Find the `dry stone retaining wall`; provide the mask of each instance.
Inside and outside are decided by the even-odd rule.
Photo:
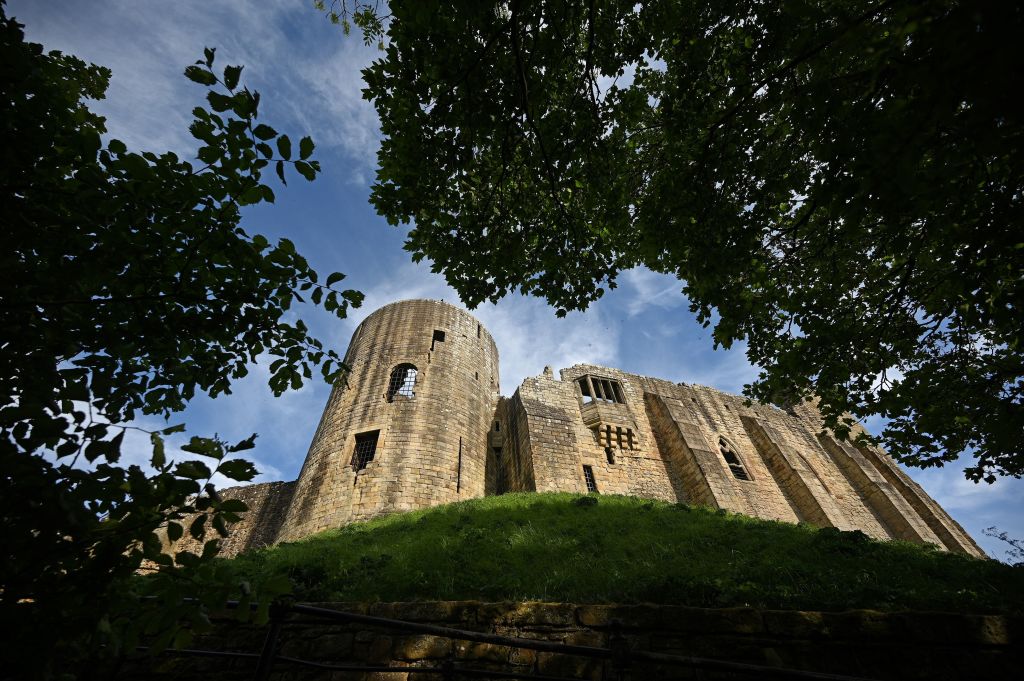
[[[1024,664],[1024,620],[1018,617],[919,613],[773,611],[744,608],[722,609],[645,605],[584,605],[541,603],[485,603],[464,601],[361,604],[322,604],[330,608],[382,617],[510,636],[606,648],[616,621],[632,651],[646,651],[879,679],[933,680],[1014,678]],[[438,666],[448,660],[479,669],[591,679],[611,678],[601,661],[499,645],[454,640],[362,625],[339,624],[293,615],[285,622],[281,636],[280,655],[331,664],[382,665],[402,667]],[[136,661],[124,667],[119,679],[219,678],[251,679],[255,660],[175,658]],[[267,629],[225,623],[209,636],[199,638],[192,647],[258,653]],[[271,679],[297,681],[389,679],[395,681],[442,678],[409,673],[368,674],[319,671],[282,663],[275,666]],[[626,679],[739,678],[707,672],[697,677],[691,668],[636,662]]]

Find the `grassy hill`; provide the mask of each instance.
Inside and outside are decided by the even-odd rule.
[[[296,597],[306,601],[531,600],[600,603],[652,602],[712,607],[741,606],[793,609],[839,610],[852,608],[945,610],[967,612],[1024,612],[1024,570],[993,561],[969,558],[906,542],[877,542],[864,535],[760,520],[699,507],[612,496],[520,493],[480,499],[355,524],[238,557],[230,562],[240,575],[257,579],[272,574],[287,574],[294,584]]]

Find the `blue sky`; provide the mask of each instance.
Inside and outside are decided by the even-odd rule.
[[[459,304],[457,294],[425,264],[414,265],[402,247],[406,230],[387,226],[368,203],[380,130],[374,108],[361,98],[360,70],[376,56],[355,34],[349,38],[312,8],[312,0],[46,0],[13,0],[7,12],[25,24],[29,39],[110,68],[114,74],[105,100],[92,107],[107,118],[109,133],[137,150],[191,152],[195,149],[186,129],[204,91],[181,76],[184,67],[201,57],[204,46],[216,47],[218,65],[244,64],[243,83],[262,93],[261,118],[294,138],[309,134],[315,139],[323,173],[312,185],[297,178],[277,191],[277,204],[250,208],[243,221],[248,230],[272,237],[287,236],[320,272],[346,272],[346,284],[366,293],[366,304],[343,322],[312,309],[299,312],[318,336],[342,353],[357,323],[376,307],[396,299],[426,297]],[[546,364],[557,370],[581,361],[614,366],[630,372],[711,386],[736,393],[757,374],[740,348],[713,352],[709,332],[696,323],[675,279],[638,268],[621,277],[620,286],[587,311],[560,319],[540,300],[514,296],[472,311],[494,335],[500,352],[502,394],[510,395],[525,377],[539,374]],[[295,479],[329,391],[320,381],[275,399],[266,386],[266,362],[237,384],[232,395],[214,400],[198,398],[181,417],[192,433],[241,439],[256,431],[260,436],[251,456],[262,472],[259,480]],[[992,555],[1003,557],[1002,546],[981,534],[984,527],[995,525],[1024,538],[1024,481],[1010,479],[991,485],[969,483],[956,466],[910,472]],[[145,461],[145,444],[139,440],[132,458]],[[877,433],[879,423],[867,423]]]

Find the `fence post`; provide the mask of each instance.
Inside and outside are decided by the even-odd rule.
[[[269,677],[277,652],[280,634],[285,616],[290,608],[289,604],[280,600],[276,600],[269,606],[269,617],[270,625],[261,653],[255,675],[255,681],[266,681]]]
[[[611,635],[609,639],[609,649],[612,654],[611,661],[613,671],[616,673],[617,681],[625,681],[630,665],[630,648],[628,640],[622,634],[622,622],[618,619],[613,619],[611,623]]]
[[[444,681],[454,681],[456,673],[454,658],[453,654],[449,654],[446,660],[442,663],[441,668],[442,677]]]

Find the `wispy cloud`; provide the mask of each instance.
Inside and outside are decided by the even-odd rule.
[[[253,2],[209,2],[205,0],[179,0],[173,3],[146,3],[122,0],[86,3],[65,1],[37,3],[14,0],[9,11],[25,24],[29,39],[112,69],[112,77],[106,100],[91,106],[107,118],[109,134],[126,142],[130,148],[159,151],[170,150],[189,157],[197,146],[188,132],[192,108],[200,103],[205,91],[182,76],[184,68],[202,56],[204,47],[217,47],[217,65],[244,64],[243,84],[264,93],[263,116],[282,129],[311,134],[322,147],[332,147],[343,155],[357,180],[364,180],[373,170],[380,126],[373,106],[360,98],[361,71],[377,53],[356,37],[343,38],[340,28],[328,24],[308,3],[280,0]]]
[[[687,303],[687,298],[681,293],[683,284],[675,275],[656,273],[645,267],[636,267],[622,274],[621,279],[628,297],[625,305],[627,313],[630,317],[636,316],[652,308],[667,310],[675,309]]]

